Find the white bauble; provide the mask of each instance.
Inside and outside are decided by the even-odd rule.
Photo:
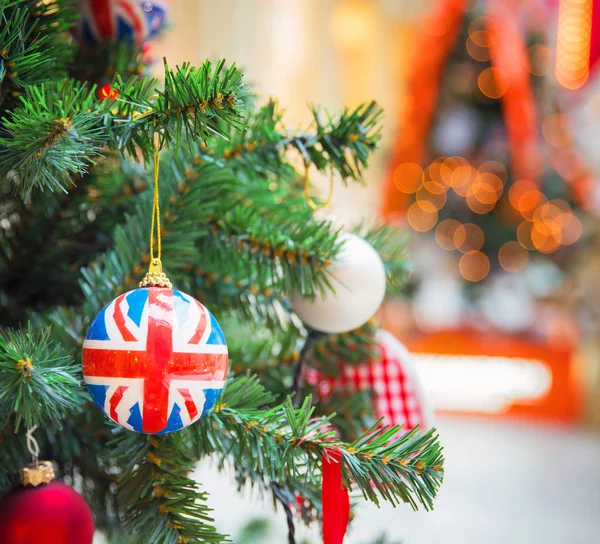
[[[383,263],[379,255],[371,245],[361,238],[353,234],[347,233],[342,235],[343,245],[335,261],[329,269],[331,273],[330,281],[334,291],[328,290],[310,298],[295,293],[291,299],[292,308],[302,321],[308,326],[316,330],[327,333],[342,333],[358,328],[369,320],[377,312],[385,296],[386,277]]]

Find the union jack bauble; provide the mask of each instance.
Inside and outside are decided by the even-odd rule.
[[[95,402],[113,421],[130,430],[151,434],[163,434],[179,430],[195,422],[214,405],[224,386],[228,364],[227,346],[221,328],[210,312],[197,300],[177,290],[159,287],[137,289],[121,295],[101,310],[91,324],[83,344],[83,375],[89,391]]]
[[[80,0],[79,5],[80,17],[77,34],[82,41],[89,43],[97,43],[112,40],[118,41],[127,40],[140,44],[152,37],[164,27],[169,0]]]

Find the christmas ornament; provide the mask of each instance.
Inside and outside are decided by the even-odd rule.
[[[379,330],[376,337],[380,355],[367,363],[357,366],[352,366],[340,362],[341,376],[334,378],[326,378],[321,375],[312,375],[308,380],[318,387],[320,392],[326,399],[334,391],[341,389],[374,392],[373,402],[376,416],[383,419],[386,425],[403,425],[406,432],[418,425],[424,432],[432,427],[432,413],[426,402],[422,391],[413,359],[403,344],[387,331]]]
[[[313,329],[327,333],[340,333],[356,329],[365,323],[376,313],[382,302],[385,294],[386,274],[381,258],[374,248],[363,239],[353,234],[347,233],[343,235],[343,246],[336,260],[330,268],[332,290],[311,298],[305,297],[299,294],[294,294],[291,299],[292,308],[304,323]]]
[[[0,543],[8,544],[91,544],[94,536],[94,522],[91,510],[84,498],[69,486],[54,480],[54,471],[51,463],[47,461],[39,461],[34,465],[22,469],[21,474],[22,486],[12,491],[0,501]]]
[[[83,344],[82,362],[84,379],[91,395],[98,406],[116,423],[130,430],[150,434],[163,434],[179,430],[195,422],[214,405],[224,386],[227,373],[228,357],[226,342],[218,322],[202,304],[189,295],[174,289],[162,270],[161,255],[161,233],[159,199],[159,149],[154,151],[154,192],[150,240],[150,267],[139,288],[120,295],[101,310],[90,326]],[[154,257],[154,235],[156,231],[157,257]]]
[[[177,290],[155,286],[133,290],[119,296],[100,311],[89,328],[83,346],[83,375],[89,391],[97,405],[116,423],[131,430],[152,434],[162,434],[178,430],[193,423],[212,407],[224,387],[228,363],[227,347],[221,328],[210,312],[199,302],[190,296]]]
[[[80,0],[79,7],[80,17],[77,35],[85,43],[99,43],[111,40],[119,41],[128,40],[141,44],[159,32],[164,26],[169,3],[165,0],[144,1],[140,0]]]

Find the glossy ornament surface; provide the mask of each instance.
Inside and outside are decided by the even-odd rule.
[[[169,4],[168,0],[155,0],[151,1],[135,0],[79,0],[79,7],[80,19],[77,34],[80,39],[87,43],[100,43],[112,40],[118,41],[127,40],[140,44],[154,36],[164,27]]]
[[[331,273],[330,281],[334,291],[328,290],[311,298],[296,294],[291,297],[292,308],[304,323],[315,330],[327,333],[341,333],[356,329],[372,318],[379,308],[385,295],[386,277],[383,263],[379,255],[371,245],[360,237],[350,233],[342,234],[343,246],[332,266],[328,269]]]
[[[83,497],[70,487],[61,482],[55,481],[37,487],[27,486],[19,487],[7,494],[0,502],[0,543],[5,544],[92,544],[94,536],[94,521],[91,509]]]
[[[177,290],[160,287],[139,288],[121,295],[100,311],[90,326],[83,345],[83,375],[89,391],[95,402],[113,421],[130,430],[151,434],[163,434],[179,430],[195,422],[214,405],[225,384],[228,364],[227,346],[219,324],[209,311],[194,298]]]

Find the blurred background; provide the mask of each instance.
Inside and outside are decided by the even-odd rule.
[[[447,457],[445,482],[433,513],[369,506],[359,506],[347,543],[367,543],[386,533],[389,542],[416,543],[594,544],[600,541],[600,321],[600,202],[597,179],[600,166],[600,70],[596,62],[600,51],[600,8],[590,0],[245,0],[172,0],[170,29],[152,47],[152,56],[168,58],[170,65],[221,58],[238,63],[261,102],[276,96],[287,112],[289,126],[303,126],[310,121],[309,104],[316,103],[333,112],[375,99],[386,111],[382,142],[362,187],[335,185],[332,207],[326,211],[348,226],[362,220],[382,220],[403,226],[410,235],[409,254],[414,270],[403,297],[387,302],[379,317],[413,353],[427,398],[436,411],[436,422]],[[285,519],[248,490],[246,498],[238,498],[226,476],[216,475],[212,467],[200,467],[198,477],[210,490],[217,520],[236,542],[251,542],[243,536],[250,520],[264,519],[267,533],[256,542],[285,542]],[[314,178],[315,185],[326,193],[328,181]],[[305,534],[309,542],[319,542],[318,534]]]

